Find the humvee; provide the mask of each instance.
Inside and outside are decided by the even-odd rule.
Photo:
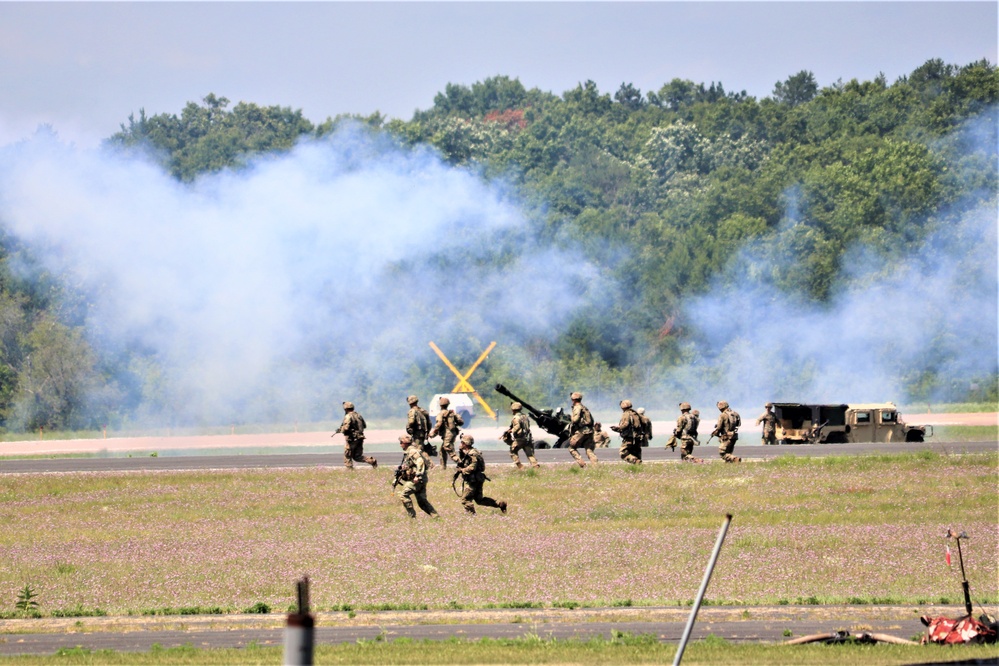
[[[826,404],[772,403],[777,421],[777,441],[781,444],[887,442],[923,442],[925,437],[933,435],[932,426],[907,426],[901,419],[896,406],[889,403]]]

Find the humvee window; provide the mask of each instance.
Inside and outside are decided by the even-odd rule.
[[[881,417],[882,423],[893,423],[897,421],[897,412],[891,411],[886,411],[881,413]]]
[[[861,424],[871,423],[871,417],[870,412],[857,412],[855,416],[856,416],[856,423]]]

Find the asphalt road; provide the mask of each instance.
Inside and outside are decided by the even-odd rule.
[[[378,623],[377,614],[358,613],[359,625],[344,625],[331,618],[324,626],[324,616],[316,617],[316,644],[336,644],[366,640],[402,638],[444,640],[454,637],[472,640],[482,638],[515,638],[536,635],[546,639],[590,638],[595,637],[610,639],[615,631],[638,635],[655,635],[662,642],[679,643],[691,609],[643,609],[643,613],[669,612],[669,621],[637,621],[635,611],[619,621],[585,621],[582,610],[578,621],[547,617],[544,611],[508,611],[506,621],[472,622],[471,614],[459,610],[441,623],[421,624],[418,611],[405,623]],[[702,608],[691,634],[692,641],[712,635],[734,642],[780,642],[795,637],[838,631],[881,633],[908,639],[926,630],[910,608],[885,609],[882,618],[872,617],[872,608],[839,607],[831,614],[817,607],[726,609]],[[155,643],[163,648],[190,646],[197,648],[244,648],[251,644],[263,646],[283,645],[283,617],[273,615],[262,621],[260,616],[237,616],[229,619],[227,628],[205,628],[194,626],[183,629],[142,628],[130,631],[51,631],[43,633],[0,633],[0,656],[55,653],[58,649],[80,647],[92,650],[149,651]],[[937,608],[930,615],[960,616],[961,609]],[[750,619],[731,619],[737,613],[743,613]],[[434,614],[440,623],[440,612]],[[588,613],[601,612],[590,608]]]
[[[33,458],[0,460],[0,474],[29,473],[204,470],[209,469],[257,469],[313,467],[343,467],[343,453],[296,453],[199,455],[194,449],[179,455],[160,456],[61,458]],[[782,446],[737,445],[735,453],[747,461],[772,459],[784,455],[814,457],[834,455],[861,455],[929,451],[945,454],[978,453],[999,450],[998,442],[945,442],[933,440],[921,443],[826,444]],[[679,462],[679,453],[657,445],[643,449],[643,459],[650,462]],[[544,449],[536,451],[536,456],[542,464],[573,462],[566,449]],[[484,450],[484,456],[487,464],[510,464],[510,457],[505,450]],[[694,455],[711,463],[720,462],[716,447],[703,445],[695,448]],[[401,457],[400,451],[373,451],[383,464],[395,465]],[[596,450],[601,461],[621,463],[616,447]],[[358,469],[366,469],[366,465],[358,465]]]

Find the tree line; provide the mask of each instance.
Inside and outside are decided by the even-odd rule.
[[[621,384],[641,380],[640,365],[666,368],[685,353],[683,301],[739,277],[724,273],[734,254],[753,242],[769,273],[761,277],[774,289],[810,304],[828,303],[849,278],[842,265],[848,249],[862,244],[888,263],[902,259],[933,232],[976,206],[997,206],[996,103],[999,98],[999,71],[986,60],[959,66],[932,59],[890,84],[883,76],[819,86],[811,72],[801,71],[776,84],[770,96],[762,98],[677,78],[650,92],[625,82],[612,95],[588,80],[559,95],[523,86],[518,79],[498,75],[470,85],[449,84],[409,120],[387,119],[382,114],[337,116],[316,125],[292,108],[231,101],[214,93],[174,114],[132,115],[106,143],[113,150],[146,151],[182,183],[222,169],[240,169],[259,155],[287,151],[304,138],[322,138],[346,123],[358,123],[411,149],[432,145],[449,164],[513,182],[533,214],[539,237],[572,239],[588,256],[625,286],[612,305],[613,317],[582,314],[556,339],[540,342],[550,372]],[[38,270],[32,280],[16,277],[11,263],[34,261],[15,239],[4,237],[0,298],[0,424],[27,428],[92,427],[129,411],[137,399],[127,385],[101,391],[102,380],[123,358],[107,359],[89,345],[74,317],[74,294],[55,277]],[[901,377],[912,399],[998,399],[996,369],[959,385],[928,370]],[[967,128],[978,121],[985,140],[973,141]]]

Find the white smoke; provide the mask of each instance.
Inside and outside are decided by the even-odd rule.
[[[414,359],[431,353],[426,342],[460,335],[512,344],[526,336],[550,336],[581,304],[581,291],[571,285],[594,280],[596,272],[575,253],[532,243],[531,223],[502,185],[444,164],[432,151],[406,151],[356,128],[348,128],[323,141],[303,143],[286,155],[264,157],[243,171],[218,173],[185,186],[142,157],[73,148],[46,133],[0,150],[0,224],[31,247],[50,270],[76,284],[90,298],[87,324],[92,341],[109,349],[141,349],[163,372],[142,389],[150,404],[161,403],[175,418],[213,421],[309,418],[346,391],[370,391],[375,383],[401,384]],[[520,295],[529,295],[532,307],[524,307]]]
[[[919,250],[903,257],[889,258],[860,246],[845,254],[842,264],[848,268],[831,302],[822,305],[783,293],[764,278],[770,271],[756,246],[744,247],[731,270],[742,278],[728,288],[720,288],[688,304],[686,314],[697,336],[696,362],[678,373],[689,382],[690,396],[706,405],[723,398],[738,404],[760,406],[765,400],[825,403],[903,401],[908,397],[905,381],[916,382],[922,373],[932,372],[944,383],[935,390],[967,389],[969,381],[993,375],[999,370],[999,291],[997,287],[997,210],[993,201],[964,214],[930,234]]]

